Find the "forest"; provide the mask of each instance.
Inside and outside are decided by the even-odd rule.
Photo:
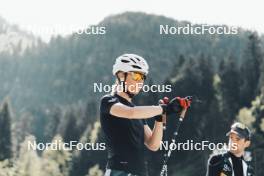
[[[192,22],[180,21],[163,16],[151,15],[143,13],[126,12],[121,14],[107,17],[97,25],[105,27],[106,33],[102,35],[73,34],[66,36],[56,36],[46,43],[37,38],[35,44],[21,52],[22,44],[15,46],[12,53],[4,51],[0,52],[0,158],[0,176],[103,176],[107,155],[106,150],[55,150],[47,149],[43,151],[28,150],[28,141],[47,143],[56,141],[61,144],[64,142],[77,141],[81,143],[97,143],[104,142],[99,120],[99,102],[104,93],[92,91],[94,83],[113,84],[112,66],[116,57],[124,53],[135,53],[144,57],[149,62],[150,71],[145,84],[151,85],[156,84],[171,85],[173,91],[164,93],[152,92],[142,92],[135,98],[135,105],[156,105],[159,99],[165,96],[170,97],[192,95],[200,99],[202,103],[194,103],[188,112],[186,118],[181,126],[177,140],[181,142],[188,140],[198,141],[207,140],[215,143],[228,141],[226,134],[234,121],[242,122],[248,126],[253,133],[252,144],[248,150],[257,176],[264,176],[264,36],[256,32],[239,28],[238,34],[222,35],[159,35],[159,25],[181,26]],[[169,161],[169,176],[182,176],[205,175],[207,160],[213,151],[205,150],[203,151],[175,151]],[[148,172],[150,176],[159,175],[162,163],[163,152],[151,152],[146,149],[146,154],[148,162]],[[170,137],[173,133],[177,117],[168,117],[166,137]],[[6,31],[0,21],[0,34],[5,35]],[[149,125],[153,126],[153,120],[148,120]]]

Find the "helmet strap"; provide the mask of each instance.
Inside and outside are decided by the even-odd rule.
[[[126,85],[125,84],[127,77],[128,73],[126,71],[124,74],[124,80],[121,80],[117,75],[116,73],[116,76],[118,80],[120,85],[122,85],[122,91],[128,95],[130,99],[131,98],[132,99],[135,95],[130,92],[126,89]]]

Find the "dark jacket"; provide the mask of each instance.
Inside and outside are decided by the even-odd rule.
[[[234,176],[234,174],[232,162],[231,155],[229,152],[225,152],[225,153],[213,155],[209,158],[207,166],[207,171],[206,176]],[[242,160],[243,170],[244,176],[254,176],[254,172],[253,168],[248,161],[245,161],[244,159]]]

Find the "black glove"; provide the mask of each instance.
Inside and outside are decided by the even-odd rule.
[[[190,107],[191,101],[191,97],[189,96],[184,98],[177,97],[173,98],[168,104],[161,104],[161,106],[163,110],[162,114],[166,114],[169,115],[175,113],[179,114],[183,109],[186,109]]]
[[[163,105],[165,105],[169,103],[169,98],[168,97],[164,97],[164,98],[159,100],[159,105],[165,104]],[[155,121],[159,122],[163,122],[163,120],[162,115],[156,115],[158,116],[154,116]]]

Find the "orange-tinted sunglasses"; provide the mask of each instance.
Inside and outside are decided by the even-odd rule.
[[[146,79],[146,75],[142,73],[138,72],[130,72],[133,80],[136,81],[141,81]]]

